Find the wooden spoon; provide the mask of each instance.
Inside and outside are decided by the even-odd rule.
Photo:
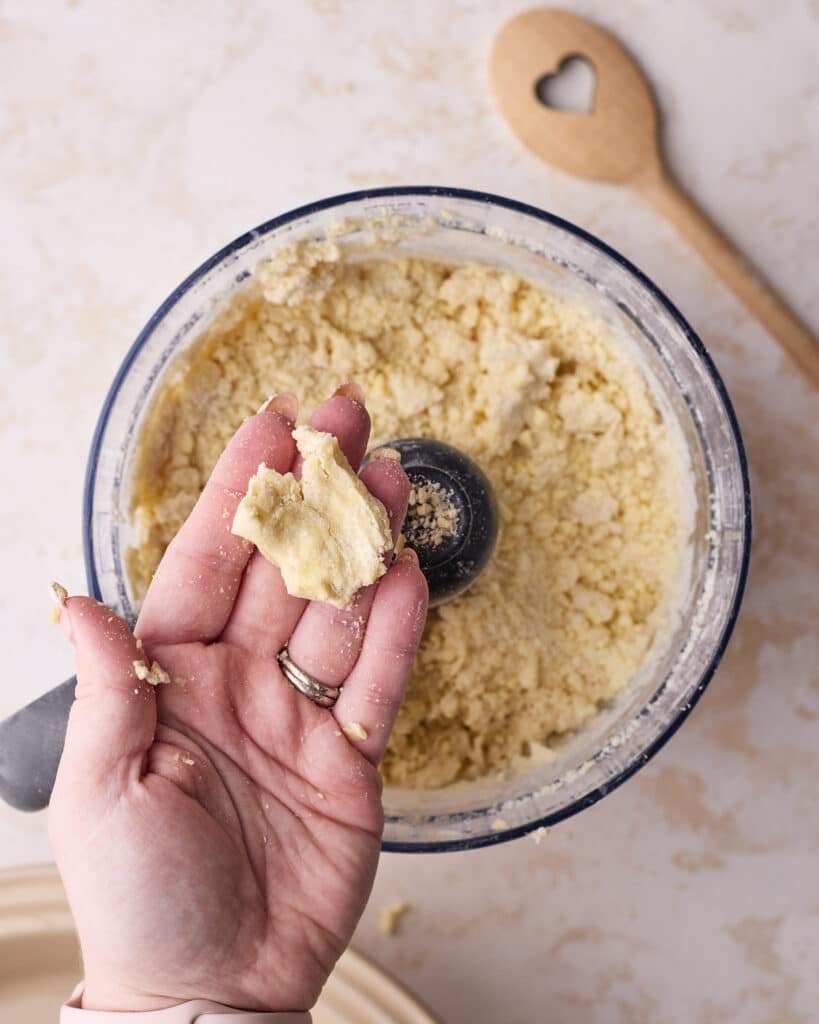
[[[596,180],[628,184],[638,189],[662,216],[667,218],[806,373],[819,386],[819,345],[810,330],[750,265],[722,233],[673,180],[663,162],[658,145],[658,111],[649,85],[633,58],[612,35],[584,19],[561,10],[535,10],[516,16],[501,29],[494,43],[490,66],[491,82],[502,113],[518,137],[535,154],[565,171]],[[537,92],[539,81],[558,70],[567,57],[582,56],[594,66],[597,81],[592,109],[588,112],[555,110],[542,103]]]

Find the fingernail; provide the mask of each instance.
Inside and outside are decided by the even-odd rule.
[[[416,566],[420,565],[417,553],[411,548],[405,546],[398,554],[396,558],[396,562],[405,563],[410,563]]]
[[[369,734],[364,726],[360,723],[354,721],[342,726],[342,730],[347,737],[352,740],[361,741],[366,740]]]
[[[70,621],[71,615],[62,614],[66,607],[68,598],[68,592],[66,588],[55,581],[50,584],[49,590],[54,606],[51,614],[51,618],[54,623],[59,624],[64,634],[69,642],[73,643],[73,635]]]
[[[291,392],[284,392],[280,394],[274,395],[267,399],[260,408],[257,413],[274,412],[283,416],[291,422],[295,423],[299,409],[299,403],[296,395]]]
[[[366,404],[365,399],[365,394],[362,388],[356,382],[347,382],[338,387],[332,397],[341,396],[349,398],[363,406]]]

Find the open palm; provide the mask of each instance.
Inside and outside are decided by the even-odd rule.
[[[83,1006],[117,1010],[154,1009],[196,997],[245,1008],[304,1010],[313,1004],[363,910],[374,876],[383,821],[378,768],[409,674],[426,615],[427,587],[412,552],[400,557],[378,583],[362,591],[348,612],[287,595],[279,571],[229,530],[236,507],[260,462],[283,472],[300,467],[291,434],[297,406],[292,396],[282,396],[242,426],[222,456],[199,502],[161,562],[135,629],[89,598],[70,598],[60,621],[77,649],[78,687],[50,812],[52,841],[80,935],[86,974]],[[343,388],[314,412],[310,425],[334,433],[352,466],[359,467],[369,438],[369,416]],[[395,537],[405,516],[410,485],[398,462],[377,459],[362,470],[362,480],[387,507]],[[344,686],[333,712],[318,707],[286,683],[275,657],[286,643],[294,663],[324,683]],[[171,675],[171,685],[154,687],[136,678],[133,661],[154,659]]]

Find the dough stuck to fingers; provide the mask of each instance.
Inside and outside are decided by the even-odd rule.
[[[289,595],[326,602],[341,608],[349,607],[359,589],[376,581],[386,570],[384,556],[393,545],[387,509],[368,490],[354,473],[333,435],[302,426],[292,432],[303,461],[300,481],[290,473],[284,475],[262,465],[249,482],[247,494],[237,508],[231,532],[254,543],[264,557],[280,568]]]

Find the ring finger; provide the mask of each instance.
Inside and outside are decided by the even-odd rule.
[[[288,643],[289,656],[298,667],[325,685],[338,686],[345,680],[355,665],[362,647],[368,619],[378,584],[374,583],[359,592],[350,608],[340,609],[322,602],[311,602],[304,611]],[[406,514],[410,488],[409,481],[399,462],[386,459],[378,459],[369,463],[361,473],[361,479],[371,493],[383,503],[388,513],[394,544],[399,534]]]

